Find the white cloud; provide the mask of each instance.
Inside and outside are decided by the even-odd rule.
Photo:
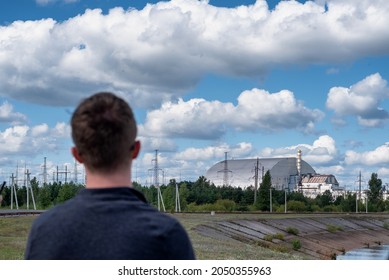
[[[345,152],[345,163],[349,165],[359,164],[362,165],[368,166],[388,164],[389,162],[389,142],[386,142],[385,144],[376,148],[375,150],[363,152],[359,153],[351,150]]]
[[[29,126],[13,126],[15,127],[7,128],[4,132],[0,132],[0,153],[3,154],[15,153],[23,149],[24,140],[26,137],[29,130]]]
[[[331,0],[316,2],[308,1],[303,4],[293,1],[281,1],[274,10],[269,10],[266,1],[258,0],[254,5],[231,8],[214,7],[206,1],[184,0],[174,0],[148,5],[142,10],[116,8],[103,15],[101,10],[88,10],[83,14],[62,22],[46,19],[35,21],[17,21],[7,26],[0,27],[0,91],[2,95],[37,103],[61,105],[74,105],[81,97],[102,89],[115,91],[128,98],[131,104],[157,108],[160,102],[178,98],[195,85],[205,73],[225,74],[239,76],[258,76],[279,65],[331,62],[338,62],[368,56],[387,54],[389,41],[389,17],[389,2],[380,0]],[[39,0],[43,5],[51,0]]]
[[[383,79],[379,73],[377,73],[369,76],[348,88],[340,87],[334,87],[329,90],[326,104],[328,108],[333,110],[337,116],[338,124],[341,119],[340,117],[349,115],[356,116],[360,125],[372,127],[379,126],[389,118],[389,113],[378,105],[385,99],[389,98],[389,89],[387,86],[387,81]]]
[[[311,144],[301,144],[293,146],[286,147],[274,149],[268,147],[263,149],[260,154],[263,157],[296,157],[298,149],[302,151],[302,158],[307,162],[313,166],[317,165],[321,166],[330,165],[336,163],[338,155],[338,153],[335,140],[331,137],[327,135],[322,135],[310,145]]]
[[[176,142],[171,139],[166,138],[148,137],[139,136],[139,139],[141,143],[141,151],[145,151],[158,150],[161,152],[173,152],[177,151],[178,148]]]
[[[341,175],[343,175],[345,171],[345,168],[343,166],[339,165],[333,165],[335,166],[323,167],[317,167],[315,171],[320,174],[335,174],[336,176]]]
[[[11,123],[14,124],[18,124],[26,122],[27,119],[26,116],[21,113],[13,111],[13,106],[9,103],[6,101],[5,100],[1,106],[0,104],[0,123],[3,122]]]
[[[164,103],[160,109],[150,111],[147,115],[144,125],[140,126],[143,134],[148,135],[159,135],[163,137],[176,137],[206,139],[215,139],[219,138],[229,129],[235,129],[241,131],[256,131],[260,130],[273,131],[285,129],[297,129],[304,132],[312,132],[315,123],[323,118],[323,113],[316,109],[312,110],[305,107],[301,101],[296,100],[292,92],[286,90],[276,93],[270,93],[264,90],[255,89],[242,92],[238,98],[238,103],[235,107],[232,103],[224,103],[217,101],[207,101],[203,99],[192,99],[186,102],[179,98],[178,103],[168,102]]]
[[[231,122],[240,130],[249,130],[264,129],[272,131],[283,129],[298,129],[305,132],[311,132],[314,125],[317,121],[321,120],[324,115],[320,110],[316,109],[311,110],[305,107],[301,101],[296,100],[293,93],[287,90],[283,90],[276,93],[270,93],[264,90],[256,89],[242,92],[238,99],[238,105],[233,113],[228,117],[231,117]]]
[[[377,172],[378,176],[380,177],[382,176],[389,177],[389,168],[385,167],[381,167],[383,168],[379,168]]]
[[[71,133],[71,129],[70,125],[63,122],[58,122],[55,126],[51,131],[51,132],[54,137],[61,138],[65,138],[70,137]]]
[[[159,135],[163,137],[181,137],[203,139],[208,139],[217,138],[226,132],[226,123],[231,115],[235,110],[233,104],[229,103],[224,103],[217,101],[207,101],[203,99],[192,99],[186,102],[181,99],[179,99],[177,103],[169,102],[164,103],[160,109],[149,112],[147,115],[144,126],[141,126],[143,133],[150,135]]]
[[[38,137],[45,134],[49,131],[49,128],[47,124],[43,124],[35,126],[31,129],[31,136],[34,137]]]
[[[35,156],[52,151],[55,151],[59,146],[59,141],[65,138],[69,138],[70,134],[65,135],[64,131],[69,132],[65,125],[59,122],[55,127],[50,129],[47,124],[41,124],[36,126],[30,127],[26,125],[19,125],[7,128],[3,131],[0,131],[0,154],[6,156]]]
[[[211,160],[218,161],[224,159],[225,155],[225,152],[228,152],[229,157],[239,158],[243,158],[248,156],[253,150],[252,144],[250,143],[243,142],[231,147],[227,144],[221,144],[217,146],[210,146],[202,148],[188,148],[181,152],[177,153],[174,157],[176,160],[193,161],[207,161]]]

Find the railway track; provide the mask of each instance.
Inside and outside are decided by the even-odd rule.
[[[0,210],[0,217],[10,217],[21,216],[25,216],[38,215],[44,212],[44,210],[33,210],[23,209],[19,209],[17,210]]]

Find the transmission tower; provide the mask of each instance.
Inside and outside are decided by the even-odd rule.
[[[254,187],[254,204],[256,203],[257,197],[258,186],[259,176],[259,158],[257,158],[255,167],[254,172],[254,178],[255,182]]]
[[[162,196],[159,183],[159,171],[163,170],[159,168],[158,159],[158,150],[155,150],[155,157],[152,161],[154,162],[154,168],[150,170],[154,171],[153,172],[154,185],[157,189],[158,207],[159,212],[161,209],[161,203],[162,205],[164,213],[166,211]]]
[[[221,170],[217,172],[219,173],[223,173],[223,186],[228,186],[229,184],[229,174],[233,172],[232,171],[228,169],[228,162],[227,158],[228,156],[228,152],[225,152],[224,168]]]
[[[65,176],[65,183],[67,183],[67,177],[70,172],[70,171],[67,170],[67,165],[65,165],[65,171],[59,171],[59,167],[57,165],[56,170],[56,181],[58,184],[59,180],[59,174],[61,174],[61,178],[63,173]]]
[[[361,188],[362,182],[363,182],[365,181],[362,181],[362,177],[361,172],[360,170],[359,174],[357,182],[358,182],[358,187],[359,187],[357,192],[356,193],[356,213],[358,213],[358,202],[361,198]]]

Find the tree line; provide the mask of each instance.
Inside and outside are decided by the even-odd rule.
[[[376,173],[372,173],[367,192],[367,201],[357,200],[356,193],[346,192],[344,196],[333,197],[331,191],[326,191],[315,198],[309,198],[298,192],[289,192],[273,189],[270,175],[267,171],[256,193],[254,186],[245,188],[229,186],[216,186],[201,175],[195,182],[187,181],[177,182],[173,179],[167,184],[159,187],[161,196],[160,200],[164,204],[166,212],[174,212],[176,207],[177,187],[179,192],[179,200],[181,211],[193,212],[212,211],[263,211],[282,212],[286,211],[301,212],[345,212],[366,211],[366,203],[368,212],[378,212],[389,211],[389,199],[384,200],[383,194],[385,190],[380,179]],[[58,182],[51,183],[40,186],[36,178],[32,178],[31,184],[37,209],[46,209],[63,202],[75,196],[85,185],[70,182],[66,183]],[[158,208],[158,188],[154,186],[147,187],[135,182],[132,186],[144,194],[149,203]],[[23,186],[15,186],[19,209],[25,208],[27,200],[27,188]],[[1,206],[9,208],[11,204],[11,187],[7,185],[2,192],[3,200]]]

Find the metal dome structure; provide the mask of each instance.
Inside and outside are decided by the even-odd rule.
[[[221,161],[212,166],[206,173],[205,177],[217,186],[227,185],[244,188],[250,186],[255,186],[256,175],[258,180],[258,187],[261,182],[263,176],[269,169],[273,187],[280,190],[287,189],[290,191],[296,190],[300,176],[304,174],[316,174],[315,170],[306,162],[300,158],[290,157],[285,158],[268,158],[227,160]]]

